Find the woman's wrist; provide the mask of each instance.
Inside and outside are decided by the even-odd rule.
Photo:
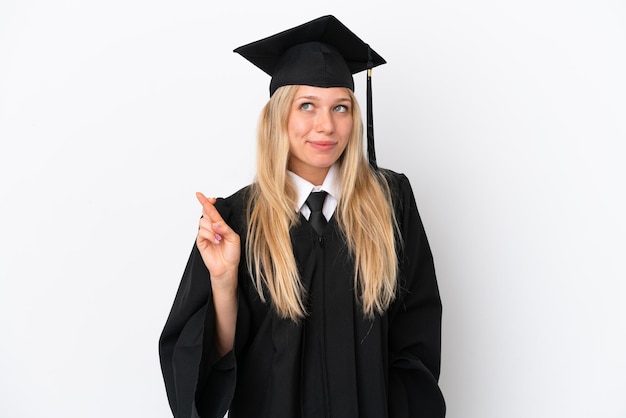
[[[238,268],[233,268],[235,269],[227,271],[219,276],[211,276],[211,286],[214,294],[216,292],[222,293],[226,295],[236,293],[237,288],[237,284]]]

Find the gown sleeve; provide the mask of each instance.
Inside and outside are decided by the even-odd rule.
[[[169,315],[159,340],[159,352],[162,372],[168,399],[174,418],[222,418],[226,413],[234,392],[236,371],[233,350],[220,359],[215,348],[214,339],[215,332],[214,323],[215,318],[211,290],[209,273],[195,244],[194,244]],[[215,205],[228,223],[227,212],[222,201],[218,200]]]
[[[398,299],[394,303],[389,312],[389,418],[441,418],[445,416],[446,408],[444,399],[438,385],[440,366],[441,335],[441,320],[442,308],[432,255],[409,181],[404,175],[399,175],[397,186],[396,214],[403,240],[399,260],[400,274]]]

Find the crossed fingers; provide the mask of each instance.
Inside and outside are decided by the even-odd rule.
[[[214,205],[217,199],[213,198],[208,198],[203,194],[197,191],[196,196],[203,208],[202,211],[202,217],[200,220],[200,231],[205,230],[208,234],[204,237],[217,244],[221,243],[222,235],[216,231],[224,230],[225,223],[221,216]]]

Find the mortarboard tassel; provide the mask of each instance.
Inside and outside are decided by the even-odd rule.
[[[370,165],[374,170],[378,169],[376,160],[374,140],[373,120],[372,97],[372,91],[371,78],[373,63],[371,49],[368,44],[368,47],[367,85],[367,146],[368,158]]]

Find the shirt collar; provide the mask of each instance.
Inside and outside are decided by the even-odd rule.
[[[294,173],[290,171],[287,172],[296,190],[297,196],[295,211],[299,212],[304,205],[307,198],[312,191],[326,191],[331,198],[330,200],[336,203],[339,199],[340,191],[338,175],[338,168],[336,164],[333,164],[330,168],[321,186],[316,186]]]

